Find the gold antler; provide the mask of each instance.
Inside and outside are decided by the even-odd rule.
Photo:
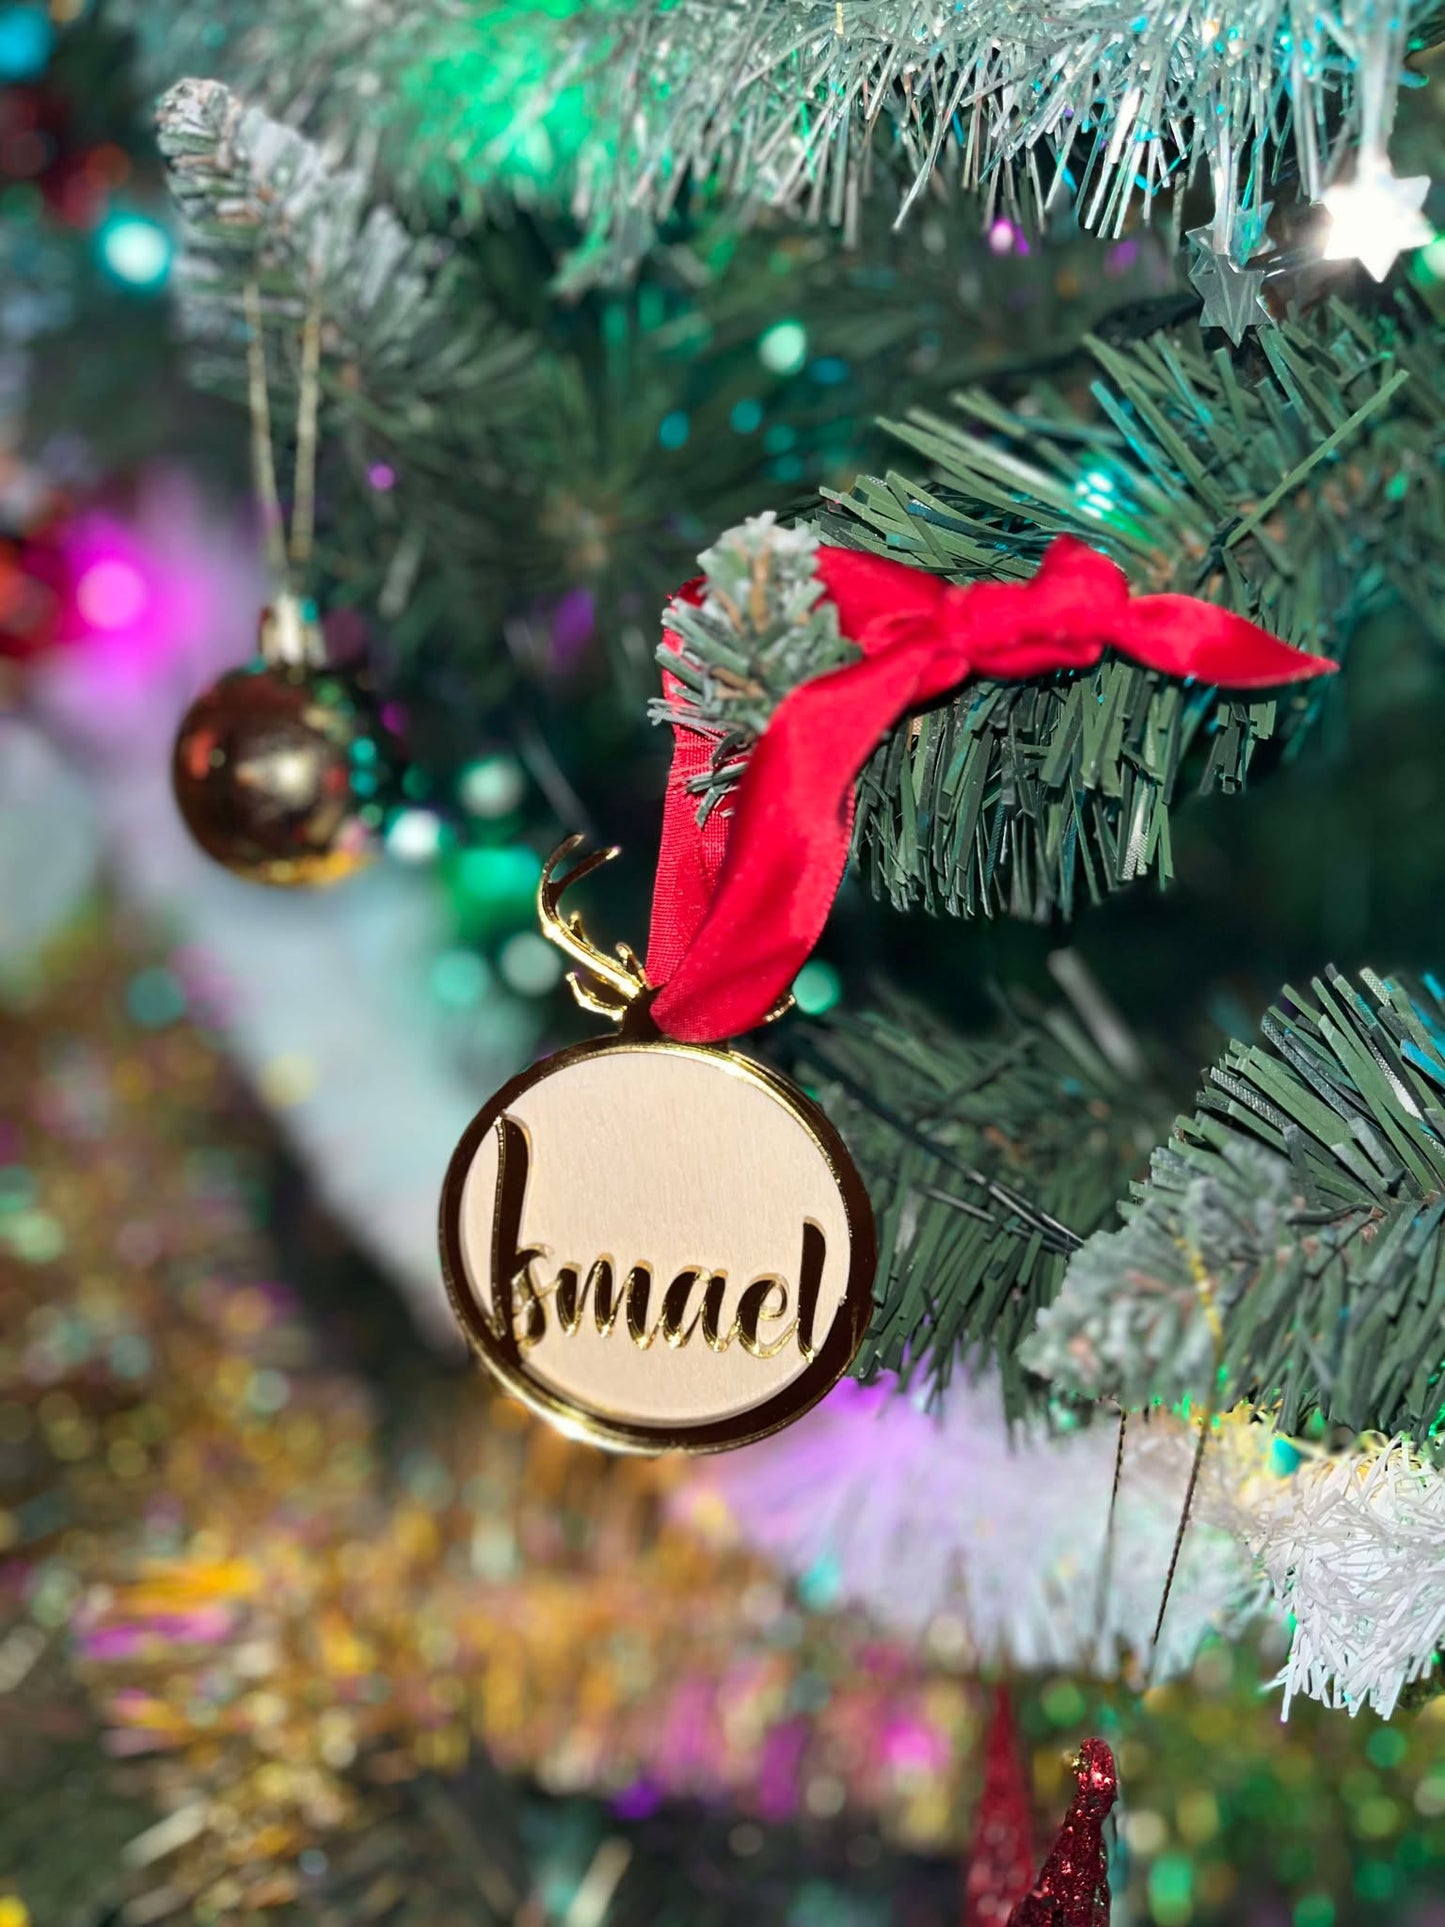
[[[583,837],[574,834],[558,847],[544,865],[538,889],[538,912],[543,935],[581,966],[579,971],[568,972],[568,982],[580,1006],[620,1023],[639,996],[650,988],[641,962],[626,943],[616,945],[617,962],[586,940],[578,913],[564,915],[559,908],[563,893],[620,854],[616,847],[596,851],[580,859],[564,877],[558,874],[564,862],[582,845]]]

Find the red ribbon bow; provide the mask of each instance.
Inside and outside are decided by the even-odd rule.
[[[1027,583],[950,585],[934,575],[888,559],[826,546],[817,551],[818,573],[861,659],[798,686],[783,699],[752,749],[729,813],[716,809],[701,828],[689,782],[709,769],[715,741],[678,722],[666,798],[646,969],[658,992],[650,1012],[660,1031],[682,1041],[711,1042],[737,1035],[760,1023],[784,995],[819,938],[843,875],[851,834],[856,778],[882,736],[907,713],[933,702],[975,675],[1013,681],[1096,664],[1107,648],[1167,674],[1233,689],[1262,689],[1331,672],[1335,663],[1294,649],[1249,621],[1194,597],[1166,594],[1134,597],[1119,566],[1074,538],[1053,541],[1035,577]],[[677,695],[676,679],[664,675],[665,694]]]

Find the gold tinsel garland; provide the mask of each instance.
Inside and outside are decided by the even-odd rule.
[[[278,1904],[296,1891],[298,1857],[321,1836],[366,1819],[371,1788],[462,1765],[475,1744],[555,1788],[619,1792],[646,1778],[677,1794],[735,1798],[768,1819],[861,1806],[896,1837],[932,1844],[948,1837],[978,1716],[963,1680],[874,1640],[863,1625],[801,1614],[759,1562],[714,1552],[659,1522],[656,1501],[669,1473],[567,1443],[464,1376],[431,1365],[421,1411],[385,1412],[360,1378],[322,1358],[265,1228],[271,1139],[204,1031],[180,1014],[195,988],[100,928],[70,943],[44,1006],[5,1023],[0,1089],[14,1135],[6,1150],[0,1431],[14,1461],[1,1515],[9,1590],[51,1639],[68,1641],[115,1755],[138,1762],[163,1818],[132,1855],[153,1881],[151,1905],[224,1911]]]
[[[276,1141],[229,1071],[206,1021],[204,968],[184,953],[161,965],[148,936],[100,916],[51,959],[44,996],[0,1017],[0,1617],[0,1693],[23,1720],[27,1688],[58,1676],[82,1684],[121,1774],[154,1815],[127,1853],[135,1921],[244,1919],[298,1894],[321,1845],[391,1813],[406,1786],[424,1792],[477,1748],[559,1790],[588,1789],[640,1811],[649,1798],[707,1796],[766,1822],[842,1813],[900,1843],[955,1853],[968,1836],[980,1715],[957,1648],[909,1651],[847,1616],[809,1612],[764,1565],[658,1523],[667,1472],[570,1445],[390,1334],[390,1370],[366,1376],[327,1334],[353,1323],[303,1305],[281,1276],[306,1279],[308,1299],[327,1300],[326,1277],[359,1291],[360,1265],[277,1226]],[[1020,1697],[1041,1812],[1060,1804],[1070,1742],[1103,1724],[1130,1789],[1131,1895],[1178,1923],[1236,1920],[1243,1895],[1275,1890],[1325,1920],[1324,1895],[1357,1896],[1363,1920],[1395,1920],[1445,1848],[1445,1775],[1439,1765],[1440,1699],[1408,1725],[1301,1711],[1283,1728],[1244,1656],[1215,1645],[1202,1653],[1192,1680],[1136,1697],[1060,1678],[1035,1681]],[[0,1908],[25,1913],[0,1864]]]

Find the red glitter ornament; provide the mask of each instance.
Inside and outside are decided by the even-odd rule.
[[[1103,1826],[1119,1792],[1116,1767],[1110,1748],[1100,1740],[1085,1740],[1074,1766],[1078,1790],[1037,1882],[1010,1914],[1007,1927],[1109,1927],[1110,1900]]]
[[[29,662],[47,654],[59,641],[60,619],[69,586],[69,572],[54,525],[38,527],[13,538],[0,533],[0,657]]]
[[[997,1687],[986,1743],[984,1784],[977,1813],[965,1885],[963,1927],[1007,1927],[1013,1909],[1029,1889],[1034,1869],[1033,1825],[1028,1781],[1010,1694],[1006,1686]]]

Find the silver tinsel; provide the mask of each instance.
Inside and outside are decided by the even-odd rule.
[[[1361,82],[1395,93],[1405,32],[1389,33],[1380,0],[1344,0],[1327,10],[1301,0],[1184,0],[1170,8],[1140,0],[1131,8],[1088,0],[974,0],[966,7],[916,0],[651,0],[626,12],[593,0],[563,30],[567,74],[589,80],[600,121],[585,150],[577,194],[578,210],[616,240],[642,216],[666,217],[686,180],[714,183],[735,199],[856,228],[862,196],[890,176],[900,191],[900,215],[935,184],[983,188],[987,217],[1030,207],[1041,216],[1073,206],[1085,228],[1118,235],[1134,206],[1201,168],[1215,181],[1217,251],[1229,249],[1236,219],[1247,221],[1281,166],[1297,171],[1303,196],[1316,201],[1362,134]],[[1430,0],[1414,0],[1387,18],[1424,25]]]
[[[1278,1680],[1285,1690],[1283,1713],[1287,1718],[1292,1698],[1301,1695],[1356,1714],[1368,1705],[1384,1720],[1393,1716],[1403,1689],[1436,1672],[1445,1635],[1445,1476],[1410,1440],[1373,1438],[1346,1456],[1308,1458],[1290,1479],[1261,1475],[1242,1460],[1229,1468],[1241,1476],[1211,1480],[1202,1512],[1245,1542],[1292,1627],[1290,1653]]]

